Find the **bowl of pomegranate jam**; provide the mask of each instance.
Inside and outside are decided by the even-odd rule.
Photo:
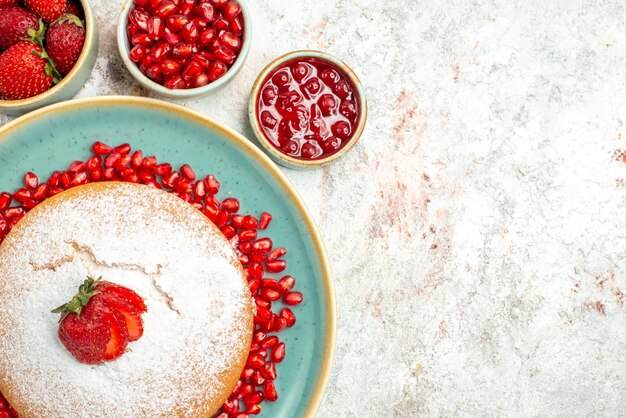
[[[243,0],[216,0],[199,2],[195,0],[126,0],[120,15],[117,32],[118,48],[125,66],[141,85],[162,97],[177,99],[199,97],[217,91],[229,82],[242,68],[250,47],[250,21],[248,11]]]
[[[356,143],[360,137],[365,125],[367,110],[363,89],[359,80],[352,70],[344,63],[328,54],[316,51],[296,51],[283,56],[270,63],[257,78],[250,97],[249,110],[250,121],[255,134],[272,159],[286,167],[300,169],[321,166],[339,158],[350,150]]]

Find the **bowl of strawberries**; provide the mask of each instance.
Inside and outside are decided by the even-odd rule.
[[[0,0],[0,112],[12,115],[19,115],[50,104],[72,98],[82,87],[89,76],[96,60],[98,48],[98,37],[96,21],[88,0]]]

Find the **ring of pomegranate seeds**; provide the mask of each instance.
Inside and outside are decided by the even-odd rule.
[[[277,378],[277,364],[282,362],[286,354],[286,347],[276,334],[296,324],[296,316],[289,306],[299,305],[303,300],[303,293],[293,290],[297,280],[288,274],[278,280],[263,277],[265,273],[281,273],[287,268],[286,261],[282,259],[288,251],[282,247],[274,248],[274,244],[269,237],[258,237],[259,231],[265,231],[273,217],[264,211],[258,219],[252,215],[239,213],[240,204],[238,199],[230,197],[221,201],[216,197],[221,185],[217,178],[210,174],[200,180],[190,165],[184,164],[176,172],[170,163],[158,162],[156,156],[144,156],[141,150],[133,151],[129,143],[113,147],[101,142],[95,142],[92,146],[92,155],[85,161],[73,161],[65,171],[55,171],[46,182],[40,182],[36,174],[30,171],[24,175],[24,186],[13,193],[0,192],[0,242],[28,211],[44,200],[70,188],[92,182],[107,181],[121,181],[143,184],[165,190],[176,195],[201,211],[218,226],[234,248],[244,269],[256,306],[255,325],[252,344],[246,365],[232,393],[217,414],[215,418],[244,418],[261,413],[262,402],[275,402],[279,398],[274,382]],[[19,416],[0,392],[0,418],[14,418]],[[273,302],[282,301],[285,307],[277,313],[273,310]]]

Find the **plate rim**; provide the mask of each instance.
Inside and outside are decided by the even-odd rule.
[[[325,338],[326,346],[325,354],[311,398],[303,416],[313,418],[318,410],[329,381],[336,348],[337,320],[335,293],[332,270],[322,238],[308,209],[297,191],[285,175],[271,159],[249,140],[241,134],[199,111],[166,101],[144,97],[115,95],[91,97],[65,101],[35,110],[17,118],[0,127],[0,141],[5,140],[10,132],[17,129],[42,116],[49,116],[73,108],[89,108],[104,105],[108,106],[123,105],[140,106],[162,110],[170,111],[187,120],[191,120],[215,129],[229,139],[237,146],[245,150],[266,169],[269,173],[284,189],[294,204],[297,211],[302,218],[313,242],[317,256],[321,262],[322,283],[328,304],[326,326],[327,330]]]

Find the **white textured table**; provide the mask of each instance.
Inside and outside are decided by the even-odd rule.
[[[337,356],[328,390],[319,417],[446,415],[618,416],[626,411],[626,313],[620,288],[626,292],[626,164],[615,159],[616,152],[626,148],[626,48],[624,3],[619,1],[431,1],[249,0],[253,20],[254,43],[245,67],[234,83],[216,96],[184,103],[251,136],[245,113],[248,92],[256,75],[270,59],[290,50],[306,48],[324,49],[346,60],[361,77],[369,95],[370,120],[359,146],[347,157],[325,170],[306,172],[285,171],[303,195],[323,233],[336,276],[339,322]],[[121,0],[93,2],[101,32],[100,54],[93,75],[79,96],[118,94],[143,95],[119,60],[114,35]]]

